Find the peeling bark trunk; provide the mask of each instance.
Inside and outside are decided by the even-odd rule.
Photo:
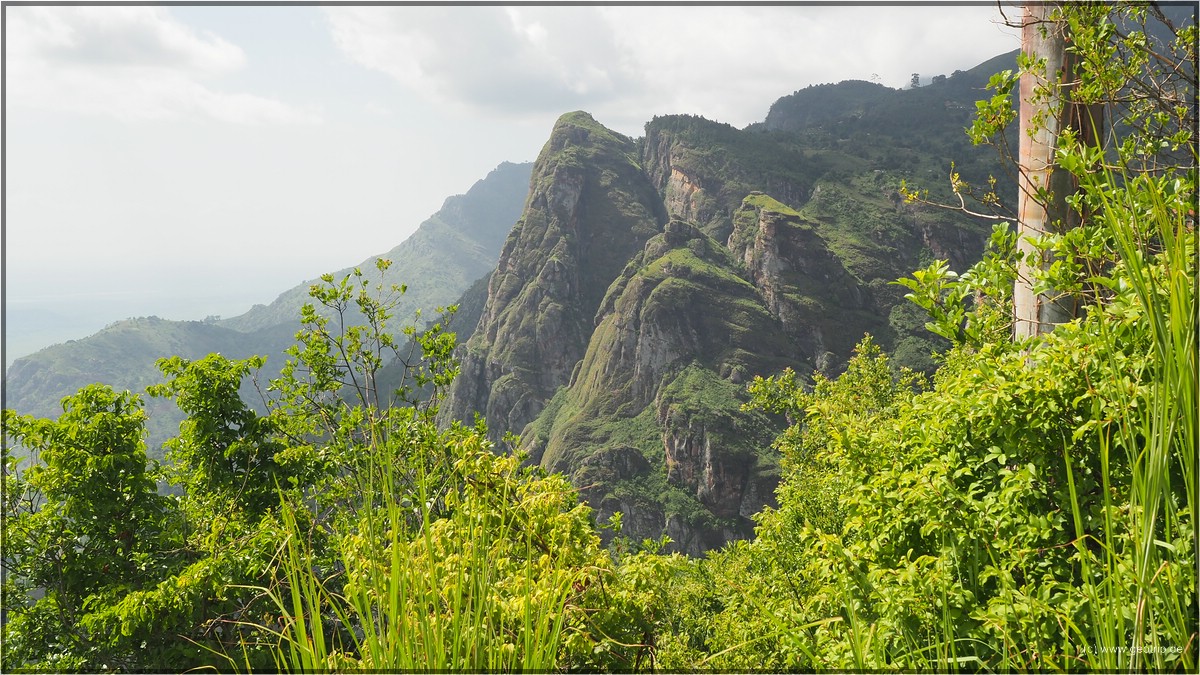
[[[1056,171],[1055,151],[1063,128],[1074,128],[1084,142],[1094,142],[1102,113],[1098,106],[1083,106],[1072,102],[1070,94],[1075,78],[1073,59],[1067,50],[1066,24],[1048,19],[1057,5],[1037,3],[1025,5],[1022,27],[1022,51],[1033,58],[1043,60],[1045,68],[1039,73],[1024,72],[1020,79],[1019,141],[1018,274],[1014,287],[1014,337],[1020,339],[1050,332],[1056,324],[1067,322],[1077,316],[1080,308],[1079,299],[1069,294],[1051,292],[1038,294],[1032,290],[1035,271],[1047,269],[1054,261],[1050,253],[1039,253],[1028,239],[1078,225],[1078,215],[1066,205],[1066,197],[1077,189],[1075,177],[1065,170]]]

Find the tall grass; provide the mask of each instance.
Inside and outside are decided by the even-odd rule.
[[[531,520],[539,495],[519,481],[515,459],[493,456],[477,438],[463,448],[452,475],[457,484],[441,508],[442,517],[434,516],[435,494],[446,493],[426,475],[417,476],[414,492],[399,492],[387,452],[374,454],[383,478],[362,500],[373,508],[362,508],[352,529],[335,533],[337,557],[342,576],[319,579],[313,553],[293,511],[284,506],[282,520],[291,533],[281,564],[287,599],[271,594],[285,616],[275,660],[280,670],[293,671],[362,669],[392,671],[547,671],[555,668],[576,573],[548,552]]]
[[[1195,293],[1194,183],[1141,174],[1122,185],[1108,172],[1085,176],[1084,187],[1099,205],[1098,216],[1121,261],[1115,302],[1128,302],[1149,335],[1151,352],[1141,386],[1115,387],[1121,411],[1110,432],[1101,436],[1106,523],[1103,538],[1103,583],[1091,587],[1092,625],[1087,666],[1105,670],[1163,669],[1172,666],[1195,670],[1196,630],[1195,480],[1197,397],[1197,299]],[[1109,497],[1114,477],[1109,472],[1111,452],[1123,452],[1129,469],[1128,504],[1118,511]],[[1119,354],[1123,335],[1108,322],[1100,322],[1099,341],[1109,353]],[[1115,361],[1109,361],[1112,382],[1125,382],[1130,378]],[[1117,535],[1121,509],[1128,520],[1128,533]]]

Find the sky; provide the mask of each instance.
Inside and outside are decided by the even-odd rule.
[[[654,115],[689,113],[741,127],[762,120],[774,100],[810,85],[860,78],[900,89],[918,72],[923,79],[971,67],[1020,45],[994,4],[942,5],[640,6],[5,6],[4,244],[5,362],[55,342],[84,337],[119,319],[151,315],[184,320],[236,315],[324,272],[348,267],[398,245],[450,195],[463,193],[502,161],[533,161],[561,113],[584,109],[608,127],[635,138]]]

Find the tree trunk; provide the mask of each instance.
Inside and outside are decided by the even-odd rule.
[[[1065,170],[1055,171],[1055,153],[1061,131],[1068,126],[1074,128],[1084,142],[1094,142],[1102,111],[1096,106],[1083,106],[1073,103],[1070,96],[1075,78],[1071,55],[1067,51],[1066,21],[1053,21],[1049,18],[1057,5],[1037,3],[1025,5],[1022,26],[1022,52],[1044,62],[1044,68],[1022,73],[1020,79],[1019,142],[1018,273],[1014,288],[1014,336],[1019,339],[1047,333],[1057,324],[1067,322],[1079,314],[1079,299],[1071,295],[1051,292],[1036,294],[1033,289],[1034,272],[1048,268],[1054,260],[1050,253],[1039,253],[1029,239],[1078,225],[1078,215],[1066,205],[1066,197],[1077,189],[1075,178]]]

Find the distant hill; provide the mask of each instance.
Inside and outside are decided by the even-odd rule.
[[[52,346],[16,360],[6,373],[6,406],[23,414],[54,418],[62,413],[61,399],[88,384],[100,382],[120,389],[140,392],[162,379],[154,364],[158,358],[177,355],[190,359],[197,359],[214,352],[233,358],[243,358],[256,354],[279,354],[292,343],[292,328],[281,326],[252,333],[243,333],[208,322],[167,320],[156,317],[141,317],[115,322],[92,336]],[[180,416],[173,403],[147,399],[151,454],[157,456],[158,445],[176,432]]]
[[[408,290],[396,313],[401,318],[409,317],[418,309],[429,311],[440,305],[449,305],[476,280],[488,274],[494,266],[505,237],[520,214],[528,188],[532,164],[504,162],[464,194],[448,197],[439,211],[426,220],[409,238],[389,251],[365,260],[356,266],[366,270],[379,258],[390,259],[393,264],[385,276],[385,283],[405,284]],[[301,306],[309,301],[308,288],[319,280],[315,277],[284,292],[269,305],[257,305],[242,315],[220,321],[220,325],[244,332],[259,330],[283,323],[296,324]],[[350,267],[334,272],[336,279],[348,274],[355,268]]]
[[[944,178],[951,160],[967,182],[983,182],[995,167],[994,152],[978,152],[963,131],[972,124],[976,101],[988,97],[986,86],[992,74],[1015,67],[1017,50],[995,57],[968,70],[958,70],[949,75],[934,76],[931,83],[920,87],[900,90],[860,81],[812,86],[781,98],[772,105],[766,119],[758,127],[768,131],[790,132],[815,138],[823,135],[852,153],[869,152],[874,138],[883,137],[887,140],[879,149],[888,151],[877,159],[878,169],[891,170],[912,167],[911,150],[940,158]]]
[[[309,282],[286,291],[269,305],[259,305],[240,316],[218,321],[173,321],[150,317],[119,321],[93,335],[50,347],[16,360],[5,373],[6,406],[23,414],[55,417],[62,412],[58,401],[85,385],[97,382],[137,392],[162,379],[154,364],[158,358],[176,355],[194,359],[216,351],[234,359],[256,354],[268,356],[267,377],[273,376],[283,364],[283,350],[293,344],[301,306],[308,301]],[[408,289],[397,312],[397,321],[411,321],[416,309],[449,305],[493,268],[506,235],[524,205],[532,165],[505,162],[463,194],[447,198],[440,210],[423,223],[410,237],[390,251],[360,263],[367,270],[379,256],[394,262],[385,278],[388,283],[405,284]],[[150,455],[160,456],[159,445],[176,432],[180,414],[170,402],[148,401]],[[337,271],[337,275],[348,274],[353,268]]]

